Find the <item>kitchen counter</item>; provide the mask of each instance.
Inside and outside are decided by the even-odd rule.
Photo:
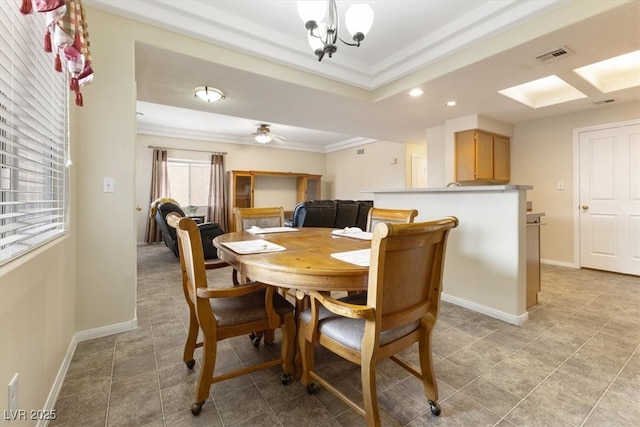
[[[533,189],[533,185],[484,185],[480,186],[457,186],[443,187],[421,188],[399,189],[385,189],[363,190],[362,193],[375,193],[379,194],[384,193],[396,193],[394,194],[408,193],[412,194],[417,193],[437,193],[448,192],[455,193],[478,192],[499,192],[527,190]]]
[[[489,185],[392,190],[386,189],[362,191],[374,194],[374,206],[382,208],[405,209],[417,209],[419,213],[415,221],[424,221],[453,215],[459,219],[460,225],[450,233],[446,255],[442,299],[519,326],[529,318],[526,305],[527,265],[527,214],[526,210],[527,190],[533,189],[532,185]]]

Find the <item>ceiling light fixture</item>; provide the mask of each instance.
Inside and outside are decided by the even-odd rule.
[[[339,26],[337,7],[335,0],[328,0],[328,6],[326,1],[297,1],[298,12],[308,31],[308,42],[320,62],[325,55],[332,56],[337,50],[336,44],[338,39],[348,46],[358,46],[370,29],[373,23],[374,13],[369,4],[354,4],[347,11],[345,15],[345,24],[355,43],[349,43],[338,36]],[[329,17],[327,23],[323,22],[327,8]]]
[[[409,95],[413,97],[417,97],[423,95],[424,91],[420,88],[415,88],[410,90]]]
[[[453,101],[449,101],[444,104],[448,107],[452,107],[457,106],[457,101],[455,101],[451,100]]]
[[[205,86],[201,87],[197,87],[194,92],[195,97],[206,102],[216,102],[225,99],[225,96],[221,90],[212,87]]]
[[[260,133],[254,137],[255,141],[259,143],[265,144],[271,141],[272,140],[271,136],[265,133]]]

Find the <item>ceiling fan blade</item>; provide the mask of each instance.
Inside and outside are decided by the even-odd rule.
[[[286,144],[285,139],[286,141],[286,138],[272,134],[270,134],[272,141],[273,141],[279,144]]]

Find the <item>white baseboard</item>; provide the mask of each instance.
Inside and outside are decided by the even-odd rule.
[[[111,335],[118,333],[125,332],[136,329],[137,327],[137,319],[133,319],[133,320],[116,324],[106,326],[89,330],[78,332],[73,336],[76,338],[77,342],[81,342],[93,339]]]
[[[580,267],[571,262],[567,262],[554,260],[550,259],[542,259],[540,260],[541,264],[543,264],[550,265],[562,267],[576,269],[580,269]]]
[[[524,324],[528,319],[528,311],[519,316],[513,315],[482,305],[447,294],[443,292],[441,295],[442,300],[471,310],[506,322],[518,326]]]
[[[78,343],[80,342],[128,331],[133,330],[137,328],[137,318],[133,320],[121,323],[79,332],[75,333],[72,338],[67,351],[48,396],[43,409],[47,411],[55,410],[55,404],[57,400],[67,372],[76,349]],[[48,425],[49,420],[39,420],[36,427],[44,427]]]

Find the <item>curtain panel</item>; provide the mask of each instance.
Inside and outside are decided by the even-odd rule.
[[[224,162],[224,154],[215,153],[211,155],[210,195],[209,193],[208,220],[211,222],[218,223],[223,231],[228,231],[228,217],[226,201],[226,191],[225,178],[226,174]]]
[[[152,155],[152,174],[150,190],[150,200],[153,201],[150,206],[145,235],[145,243],[153,243],[162,241],[161,231],[155,220],[155,216],[158,200],[162,198],[170,197],[168,178],[168,157],[167,150],[154,149]]]

